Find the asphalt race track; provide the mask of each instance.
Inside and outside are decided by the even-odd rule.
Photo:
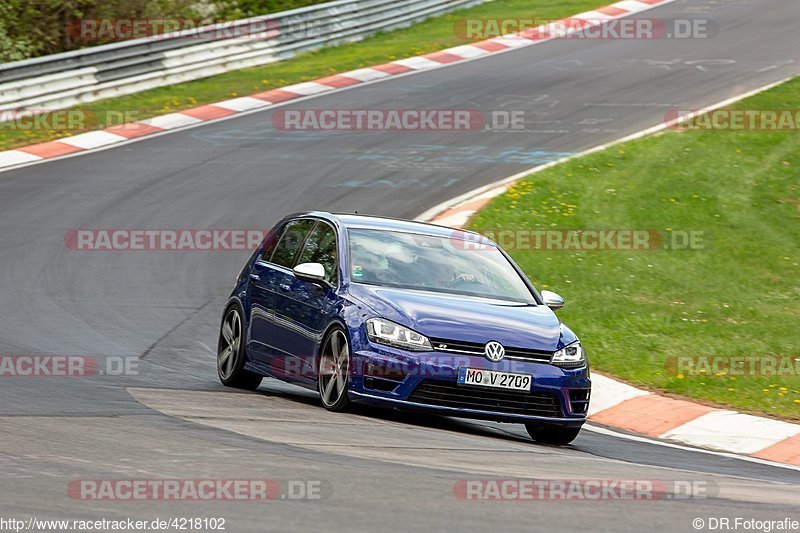
[[[529,167],[615,139],[659,123],[670,109],[696,109],[800,73],[800,6],[796,0],[680,0],[642,15],[648,17],[706,17],[718,22],[719,34],[709,39],[638,41],[555,41],[441,69],[393,79],[303,101],[281,109],[446,109],[525,110],[529,119],[527,131],[420,132],[289,132],[274,130],[267,110],[93,153],[0,173],[0,354],[71,354],[138,359],[138,375],[79,378],[8,378],[0,383],[0,515],[20,518],[225,517],[228,531],[383,530],[538,531],[564,524],[575,530],[691,531],[694,517],[800,518],[800,471],[728,457],[638,442],[585,430],[570,448],[534,445],[518,426],[361,410],[348,415],[323,411],[313,394],[267,379],[256,394],[223,389],[216,377],[215,353],[221,305],[247,252],[75,252],[64,246],[64,234],[76,228],[267,228],[288,212],[310,209],[343,210],[411,218],[440,202]],[[66,487],[72,479],[255,478],[321,481],[322,500],[254,502],[95,502],[69,498]],[[557,501],[485,502],[460,500],[453,492],[458,480],[494,478],[625,479],[700,482],[709,489],[707,498],[665,498],[654,501]]]

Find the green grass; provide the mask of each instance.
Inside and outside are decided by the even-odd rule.
[[[744,355],[786,355],[800,359],[800,135],[795,131],[670,131],[571,161],[526,178],[482,209],[470,223],[471,228],[597,228],[654,229],[667,233],[684,230],[703,231],[705,248],[696,250],[606,251],[550,251],[518,250],[509,252],[539,287],[559,292],[568,302],[558,316],[581,336],[594,368],[639,386],[741,410],[800,420],[800,376],[748,377],[725,375],[679,375],[665,365],[669,356]],[[800,78],[735,105],[743,109],[800,109]]]
[[[87,119],[84,129],[18,129],[0,124],[0,150],[51,140],[85,131],[119,123],[119,113],[127,112],[134,121],[195,106],[272,89],[333,74],[439,50],[449,47],[468,43],[455,29],[457,21],[467,18],[555,19],[589,10],[603,4],[602,0],[495,0],[478,6],[431,19],[404,29],[379,34],[359,42],[326,48],[271,65],[234,71],[222,75],[150,90],[127,96],[102,100],[72,108],[84,112]],[[107,119],[109,111],[116,114]]]

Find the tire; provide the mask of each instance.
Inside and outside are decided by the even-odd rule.
[[[217,366],[219,379],[223,385],[230,387],[249,390],[256,390],[262,381],[262,376],[244,370],[245,358],[245,349],[243,339],[242,314],[238,305],[233,305],[226,310],[221,324],[218,345]]]
[[[556,445],[566,445],[570,443],[577,437],[580,432],[581,428],[557,426],[539,426],[531,424],[524,424],[530,436],[538,443]]]
[[[318,366],[318,390],[320,394],[322,404],[328,411],[341,412],[347,410],[351,404],[348,395],[348,388],[350,365],[350,355],[347,337],[341,328],[337,327],[329,332],[321,345]]]

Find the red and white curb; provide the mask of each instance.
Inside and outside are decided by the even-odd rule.
[[[800,425],[706,406],[688,401],[670,398],[639,389],[593,371],[592,376],[593,383],[589,419],[600,424],[651,437],[713,451],[744,455],[763,460],[800,466]],[[472,216],[493,198],[502,194],[513,184],[523,178],[570,160],[667,129],[680,119],[671,122],[663,123],[616,141],[547,164],[532,168],[444,202],[421,214],[416,220],[454,227],[464,227]],[[708,112],[731,104],[785,83],[785,79],[710,106],[694,114]]]
[[[149,119],[133,122],[6,151],[0,151],[0,171],[49,159],[102,149],[143,137],[196,125],[203,122],[222,119],[259,110],[294,100],[342,90],[362,84],[378,82],[389,78],[443,67],[552,40],[562,35],[577,32],[609,21],[645,11],[676,0],[623,0],[614,4],[572,16],[557,22],[516,33],[413,57],[398,60],[368,68],[359,69],[311,81],[159,116]],[[558,29],[552,35],[550,25]]]
[[[683,400],[670,398],[639,389],[593,372],[592,402],[590,406],[589,419],[600,424],[670,441],[706,449],[750,456],[765,460],[796,465],[800,465],[800,425],[711,407]]]

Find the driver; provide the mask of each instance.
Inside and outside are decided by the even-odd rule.
[[[457,272],[455,267],[447,263],[435,262],[417,256],[417,265],[422,268],[421,272],[425,272],[423,283],[428,286],[446,288],[458,282],[471,283],[477,282],[475,275],[465,272]]]

